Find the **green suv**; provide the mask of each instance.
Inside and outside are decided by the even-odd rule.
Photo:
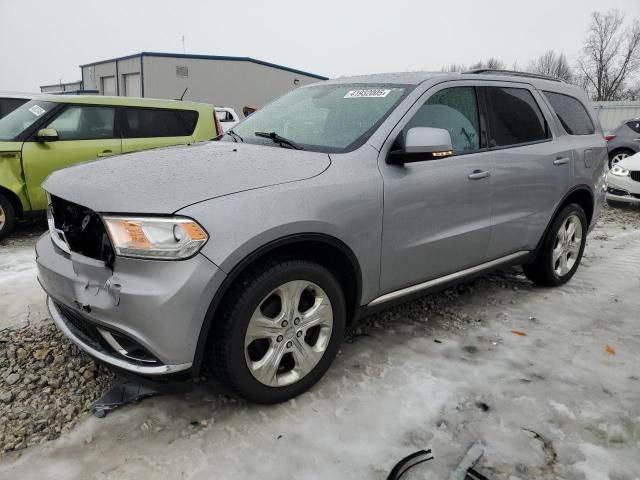
[[[164,146],[184,144],[214,139],[221,131],[212,105],[171,100],[94,96],[40,96],[24,104],[0,120],[0,241],[12,230],[16,219],[29,213],[47,210],[47,197],[40,185],[48,175],[54,171],[79,162],[130,152]]]

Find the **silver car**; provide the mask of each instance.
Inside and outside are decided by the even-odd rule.
[[[640,152],[640,118],[636,118],[624,122],[612,132],[605,136],[608,143],[609,155],[609,169],[624,159],[636,153]]]
[[[306,391],[323,376],[340,348],[346,326],[356,318],[494,269],[521,263],[528,278],[541,285],[560,286],[573,276],[581,260],[587,234],[595,223],[603,202],[607,149],[598,121],[582,91],[560,81],[517,73],[484,71],[461,74],[402,73],[343,78],[297,89],[256,112],[216,142],[142,152],[80,165],[51,174],[44,186],[50,197],[49,230],[36,245],[39,279],[48,296],[48,306],[54,322],[77,345],[96,358],[119,369],[146,377],[191,378],[206,370],[244,398],[261,403],[280,402]]]

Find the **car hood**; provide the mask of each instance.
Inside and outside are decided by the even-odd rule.
[[[631,171],[636,171],[640,170],[640,152],[625,158],[617,163],[621,167]]]
[[[210,199],[243,191],[290,182],[303,180],[320,174],[331,164],[328,154],[301,151],[277,147],[221,142],[206,143],[144,151],[80,164],[60,170],[50,175],[42,186],[51,194],[102,213],[172,213],[187,206]]]

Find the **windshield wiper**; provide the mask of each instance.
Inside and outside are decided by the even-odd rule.
[[[300,150],[304,150],[304,148],[297,144],[293,141],[279,135],[275,132],[254,132],[254,135],[258,137],[267,138],[271,139],[274,143],[278,143],[281,147],[288,146],[293,149]]]
[[[238,140],[239,140],[244,143],[244,139],[238,134],[232,131],[228,131],[224,133],[227,134],[231,136],[237,144]]]

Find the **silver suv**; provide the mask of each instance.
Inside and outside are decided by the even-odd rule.
[[[258,111],[215,142],[143,152],[80,165],[51,174],[44,186],[49,195],[49,230],[36,245],[40,281],[47,294],[50,314],[60,329],[80,347],[100,361],[144,377],[194,377],[205,368],[243,398],[262,403],[280,402],[306,391],[322,377],[339,350],[347,324],[363,315],[496,268],[522,263],[526,275],[538,285],[558,286],[568,281],[578,269],[587,236],[602,206],[607,149],[598,120],[581,91],[560,81],[510,72],[477,71],[463,74],[402,73],[338,79],[299,88]]]

